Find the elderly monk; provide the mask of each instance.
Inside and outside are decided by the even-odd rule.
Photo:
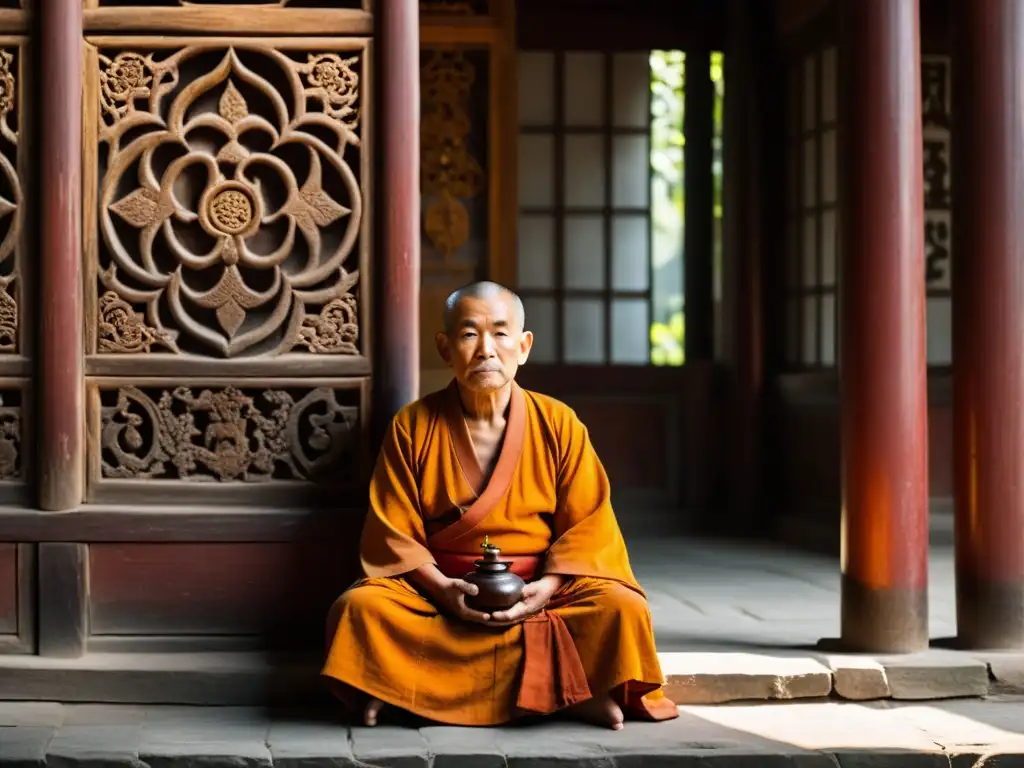
[[[363,708],[365,724],[375,725],[382,706],[389,705],[435,721],[466,726],[497,725],[525,715],[546,715],[557,711],[618,730],[626,717],[659,720],[677,717],[676,707],[660,691],[663,683],[645,594],[635,580],[610,500],[609,482],[584,425],[570,408],[555,399],[521,389],[513,379],[530,354],[534,336],[524,329],[524,308],[516,294],[494,283],[476,283],[453,293],[446,303],[444,331],[436,336],[438,351],[455,375],[450,386],[401,409],[389,427],[371,483],[369,510],[361,540],[361,562],[366,575],[337,600],[328,619],[329,650],[322,673],[345,702]],[[527,582],[521,601],[509,610],[487,614],[468,608],[464,597],[475,595],[477,587],[463,580],[479,556],[486,536]]]

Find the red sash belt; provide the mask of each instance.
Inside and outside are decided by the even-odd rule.
[[[467,554],[438,551],[432,551],[438,568],[444,575],[450,578],[461,578],[475,570],[474,563],[482,558],[481,554]],[[502,552],[500,559],[511,563],[509,570],[519,576],[525,581],[529,581],[539,575],[542,557],[538,555],[506,555]]]

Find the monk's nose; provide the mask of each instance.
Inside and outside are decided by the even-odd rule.
[[[495,346],[494,341],[490,334],[481,334],[481,342],[478,351],[478,356],[485,358],[489,358],[495,356]]]

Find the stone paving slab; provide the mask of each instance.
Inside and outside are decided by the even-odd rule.
[[[56,732],[56,727],[50,726],[22,725],[0,725],[0,766],[20,767],[45,766],[47,749]]]
[[[62,710],[62,725],[0,725],[0,766],[86,768],[246,768],[250,766],[290,768],[564,768],[659,768],[663,766],[829,768],[931,766],[984,768],[1024,764],[1024,697],[1007,697],[922,703],[880,702],[829,702],[680,707],[680,718],[666,723],[629,723],[619,732],[568,722],[544,721],[503,728],[412,727],[390,724],[371,729],[350,726],[317,713],[273,712],[251,708],[211,708],[124,707],[121,719],[117,708]]]
[[[986,663],[968,654],[938,650],[932,650],[924,653],[878,658],[885,670],[892,698],[903,700],[921,700],[967,696],[983,696],[989,692],[989,671]]]
[[[832,670],[812,658],[735,653],[660,653],[663,673],[667,676],[666,695],[678,704],[715,703],[737,700],[787,700],[801,698],[827,697],[832,691]]]

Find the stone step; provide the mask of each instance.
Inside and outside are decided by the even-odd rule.
[[[975,653],[941,650],[891,657],[763,650],[759,652],[667,652],[659,654],[669,697],[679,704],[718,704],[726,702],[836,698],[851,700],[922,700],[1024,693],[1024,653]],[[33,656],[0,656],[0,700],[240,706],[303,706],[332,704],[317,678],[318,658],[312,655],[241,652],[135,653],[91,653],[76,659],[58,659]]]
[[[245,708],[108,705],[63,705],[51,703],[0,704],[0,766],[83,768],[335,768],[557,768],[660,768],[669,766],[833,768],[851,766],[974,766],[1020,765],[1024,754],[1024,700],[1005,697],[998,700],[960,700],[921,705],[840,702],[796,703],[782,707],[765,704],[722,707],[683,706],[677,720],[661,723],[628,722],[622,732],[555,720],[498,728],[470,728],[385,724],[376,728],[350,727],[318,712]]]

